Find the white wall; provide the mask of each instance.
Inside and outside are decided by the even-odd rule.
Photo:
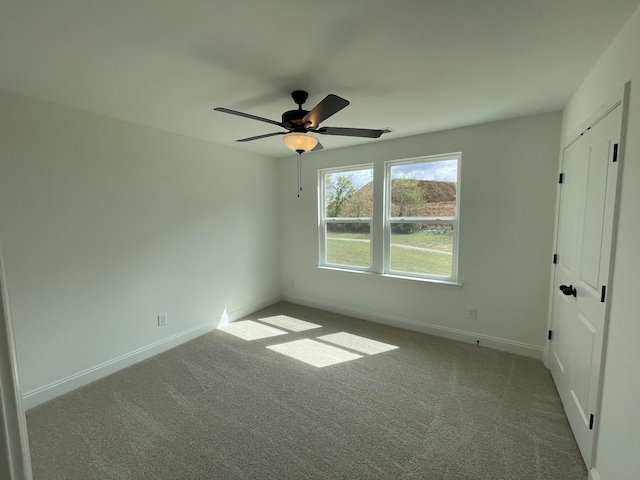
[[[631,91],[625,153],[622,161],[623,177],[621,187],[618,234],[611,290],[610,320],[603,379],[603,393],[597,437],[597,447],[595,459],[595,469],[602,480],[631,480],[640,477],[640,417],[637,412],[640,399],[640,347],[640,315],[638,311],[638,289],[640,277],[640,252],[638,248],[640,233],[640,134],[640,46],[640,9],[638,9],[615,39],[572,98],[565,110],[563,124],[563,139],[567,139],[586,118],[611,97],[622,89],[624,83],[631,80]]]
[[[282,280],[284,299],[349,314],[359,317],[469,341],[482,340],[480,344],[541,358],[546,338],[547,304],[551,263],[560,125],[561,117],[559,112],[387,141],[373,141],[369,144],[350,148],[305,154],[303,158],[304,185],[302,198],[296,198],[296,169],[294,156],[280,161],[280,197]],[[368,274],[333,271],[318,268],[317,211],[317,169],[372,162],[378,167],[388,160],[453,152],[462,151],[459,265],[459,278],[462,288]],[[478,320],[467,320],[467,306],[477,306]],[[322,141],[329,145],[331,137],[323,137]]]
[[[0,92],[0,228],[2,232],[9,299],[14,324],[22,388],[29,406],[74,387],[215,327],[225,312],[234,318],[280,298],[277,171],[275,160],[10,94]],[[158,328],[156,315],[166,311],[169,325]],[[166,343],[140,353],[145,347],[171,339]]]

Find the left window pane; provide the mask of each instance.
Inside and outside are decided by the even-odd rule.
[[[323,188],[321,189],[322,201],[320,229],[320,234],[322,239],[321,264],[331,266],[361,270],[367,270],[371,268],[371,224],[373,213],[373,167],[361,168],[339,170],[324,170],[321,175]]]
[[[371,217],[373,212],[373,168],[366,169],[336,172],[327,172],[324,176],[324,212],[325,218],[350,218]]]

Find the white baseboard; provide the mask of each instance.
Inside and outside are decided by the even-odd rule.
[[[588,480],[601,480],[601,478],[597,471],[596,472],[595,468],[591,468],[589,472]]]
[[[420,322],[413,320],[385,315],[368,311],[293,295],[284,293],[281,300],[350,316],[378,323],[446,338],[473,344],[479,341],[481,346],[542,360],[545,349],[542,347],[476,333]]]
[[[36,389],[23,394],[23,407],[27,410],[69,392],[154,356],[214,330],[220,325],[232,322],[281,300],[280,295],[247,307],[228,313],[223,317],[217,318],[210,322],[189,329],[164,339],[102,363]]]

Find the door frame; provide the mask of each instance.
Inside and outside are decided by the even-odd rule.
[[[12,322],[9,307],[1,239],[0,237],[0,438],[4,441],[0,441],[1,454],[8,462],[7,466],[0,464],[0,477],[10,480],[32,480],[32,471],[26,421],[19,382],[17,359]]]
[[[563,170],[564,150],[579,139],[588,130],[618,106],[622,108],[620,136],[618,150],[618,166],[611,238],[611,245],[609,255],[609,268],[607,281],[608,291],[605,304],[601,361],[597,389],[597,395],[591,454],[591,464],[586,466],[590,470],[596,462],[600,420],[600,408],[602,401],[602,391],[607,352],[610,313],[611,307],[611,296],[614,289],[613,278],[619,219],[619,210],[627,131],[629,103],[631,85],[630,81],[625,83],[621,91],[604,104],[584,122],[576,134],[572,135],[566,143],[560,146],[560,155],[558,169],[558,179]],[[552,268],[549,296],[547,329],[552,331],[553,309],[553,302],[555,291],[556,268]],[[557,185],[556,204],[554,222],[553,252],[557,253],[558,224],[560,204],[560,184]],[[545,366],[549,369],[551,351],[550,344],[552,340],[548,338],[546,343],[543,357]]]

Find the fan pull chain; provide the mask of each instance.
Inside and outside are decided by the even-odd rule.
[[[300,197],[300,193],[302,190],[302,170],[301,159],[302,153],[298,152],[297,166],[298,180],[298,198]]]

